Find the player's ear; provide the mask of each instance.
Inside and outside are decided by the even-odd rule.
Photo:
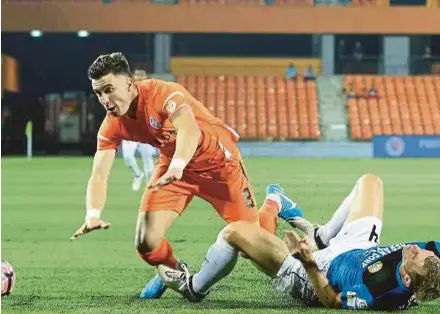
[[[132,87],[133,89],[134,84],[133,79],[131,77],[127,77],[127,81],[128,91],[131,91]]]
[[[410,276],[406,271],[402,277],[403,283],[404,283],[406,287],[410,288],[411,284],[411,278]]]

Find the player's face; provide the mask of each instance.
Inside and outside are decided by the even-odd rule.
[[[403,261],[402,261],[404,268],[407,273],[411,275],[415,273],[423,275],[423,269],[426,258],[434,255],[433,251],[425,250],[420,248],[416,245],[408,245],[403,248],[402,255]]]
[[[133,99],[133,91],[135,87],[130,77],[123,75],[115,75],[111,73],[98,79],[92,79],[92,87],[100,102],[108,112],[115,116],[121,116],[126,114]]]

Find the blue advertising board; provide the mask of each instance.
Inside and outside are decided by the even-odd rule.
[[[429,158],[440,158],[440,136],[373,136],[373,156],[376,158],[405,158],[403,157],[412,158],[416,157]]]

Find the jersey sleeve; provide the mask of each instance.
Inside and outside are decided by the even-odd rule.
[[[185,95],[182,91],[175,87],[164,82],[159,85],[157,89],[154,104],[155,110],[162,116],[164,120],[171,118],[179,109],[185,106],[190,107]]]
[[[108,150],[113,149],[117,150],[121,143],[122,139],[121,135],[119,131],[119,127],[116,121],[112,120],[107,116],[102,123],[98,132],[97,139],[97,150]]]
[[[341,292],[342,307],[345,309],[356,310],[366,310],[372,308],[374,305],[374,299],[370,293],[368,289],[365,284],[359,284],[361,285],[356,285],[352,287]]]

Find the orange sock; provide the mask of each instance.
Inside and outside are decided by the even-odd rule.
[[[177,265],[178,261],[174,255],[171,245],[167,239],[163,238],[159,245],[151,252],[144,253],[138,252],[140,256],[144,261],[153,266],[156,266],[160,264],[163,264],[174,269]]]
[[[277,229],[277,224],[278,206],[279,206],[277,202],[272,200],[265,200],[264,204],[263,205],[258,212],[259,216],[260,227],[268,231],[273,234],[275,234]]]

